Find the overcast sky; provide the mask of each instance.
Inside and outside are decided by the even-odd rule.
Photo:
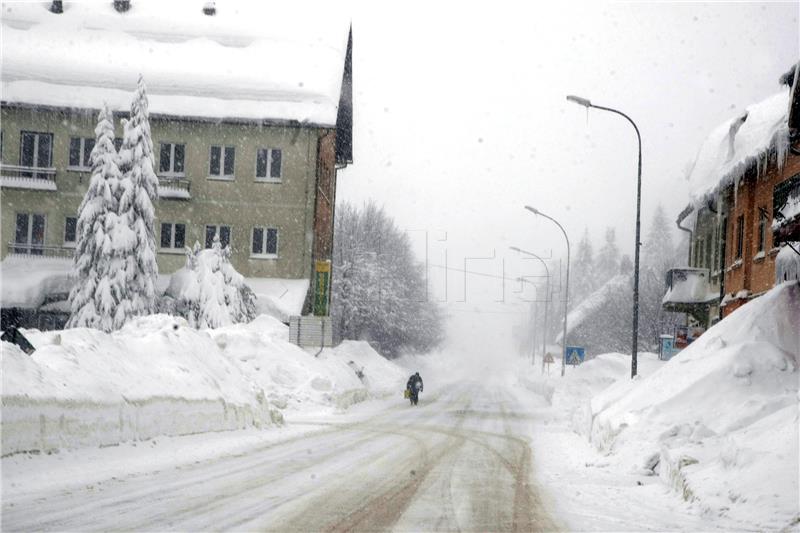
[[[505,255],[507,271],[522,268],[507,246],[516,245],[539,253],[564,255],[563,239],[555,226],[522,210],[530,203],[562,222],[575,245],[586,226],[597,245],[606,226],[615,226],[621,251],[632,255],[635,214],[636,138],[631,126],[616,115],[583,109],[565,101],[565,94],[576,94],[628,113],[639,125],[643,139],[643,223],[645,232],[653,209],[660,201],[672,221],[688,200],[685,174],[706,135],[721,121],[779,90],[778,77],[798,60],[798,3],[543,3],[534,7],[511,3],[402,2],[393,4],[373,3],[353,8],[354,59],[355,163],[339,174],[338,199],[359,203],[371,199],[384,206],[402,228],[411,230],[419,253],[424,250],[424,230],[429,230],[429,260],[439,264],[446,248],[449,264],[463,267],[463,256],[496,256],[496,261],[471,262],[467,268],[501,274]],[[457,309],[461,298],[450,281],[448,301]]]

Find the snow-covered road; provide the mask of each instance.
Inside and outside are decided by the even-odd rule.
[[[204,460],[180,463],[160,470],[139,468],[92,483],[61,483],[43,490],[16,490],[4,482],[2,525],[4,531],[55,530],[277,530],[282,531],[409,530],[556,530],[538,488],[530,483],[531,452],[527,438],[532,421],[523,406],[501,388],[473,382],[448,387],[436,393],[424,393],[420,405],[414,409],[399,401],[365,419],[343,423],[330,419],[316,421],[320,429],[279,442],[259,444]]]

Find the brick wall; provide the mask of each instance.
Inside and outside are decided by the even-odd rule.
[[[800,157],[790,153],[783,168],[779,169],[773,163],[766,173],[759,177],[753,171],[740,181],[738,188],[730,187],[727,193],[731,198],[727,226],[727,241],[725,263],[726,270],[725,293],[735,296],[742,290],[749,291],[749,295],[758,295],[774,287],[775,271],[775,258],[778,250],[773,248],[773,242],[771,226],[773,218],[773,191],[775,185],[800,172]],[[741,261],[737,261],[737,226],[740,216],[744,221],[744,235]],[[733,300],[727,304],[722,312],[725,317],[746,301]],[[759,248],[760,217],[764,215],[764,227],[763,254]]]

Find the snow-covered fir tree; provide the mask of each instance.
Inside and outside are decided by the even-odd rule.
[[[337,207],[334,250],[333,307],[332,312],[339,336],[345,339],[369,340],[386,356],[394,357],[404,350],[427,351],[439,344],[443,337],[443,320],[439,307],[427,298],[424,270],[414,257],[407,235],[398,229],[382,209],[371,203],[359,210],[348,204]]]
[[[74,265],[76,282],[69,295],[71,313],[67,327],[90,327],[109,332],[114,328],[113,319],[121,289],[115,282],[112,254],[113,247],[112,236],[117,223],[117,192],[121,176],[117,161],[117,154],[114,144],[113,116],[105,104],[99,114],[95,131],[96,141],[91,154],[92,173],[87,191],[79,208],[77,220],[75,260]]]
[[[595,274],[598,280],[597,285],[598,287],[616,275],[619,270],[619,250],[616,243],[616,236],[614,228],[607,228],[603,245],[598,252],[594,263],[595,267]]]
[[[659,204],[654,213],[642,249],[642,259],[640,271],[640,312],[639,329],[642,335],[639,341],[650,347],[656,344],[659,334],[672,334],[675,325],[683,321],[682,313],[665,312],[662,307],[662,301],[665,291],[665,278],[667,270],[679,264],[677,252],[673,242],[673,232],[662,205]]]
[[[215,235],[211,249],[202,249],[197,242],[193,249],[187,249],[187,258],[186,267],[174,275],[168,293],[177,300],[175,308],[177,313],[185,317],[191,326],[198,328],[214,328],[252,320],[256,315],[255,296],[250,288],[245,284],[243,276],[236,271],[230,262],[230,248],[222,248],[218,235]]]
[[[583,235],[578,245],[571,269],[570,307],[573,308],[598,287],[598,281],[595,274],[594,253],[592,244],[589,235],[588,228],[585,228]]]
[[[114,255],[120,262],[120,269],[117,273],[118,280],[125,290],[114,316],[114,327],[120,327],[130,318],[152,313],[155,305],[155,284],[158,273],[154,227],[155,212],[153,204],[157,200],[158,180],[154,170],[153,146],[150,129],[147,93],[143,78],[140,76],[131,107],[130,119],[124,123],[123,145],[120,151],[120,169],[122,173],[119,190],[118,201],[119,226],[116,231],[114,240]]]

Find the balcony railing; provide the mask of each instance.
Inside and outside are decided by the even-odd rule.
[[[10,188],[19,188],[39,190],[56,190],[56,185],[55,181],[56,173],[56,168],[48,167],[35,167],[18,165],[0,164],[0,186]]]
[[[159,197],[164,199],[191,200],[191,193],[190,189],[191,185],[191,181],[185,178],[169,177],[159,177]]]
[[[7,246],[9,254],[20,254],[34,256],[50,257],[71,258],[74,256],[75,248],[53,245],[40,245],[28,243],[19,243],[9,242]]]

